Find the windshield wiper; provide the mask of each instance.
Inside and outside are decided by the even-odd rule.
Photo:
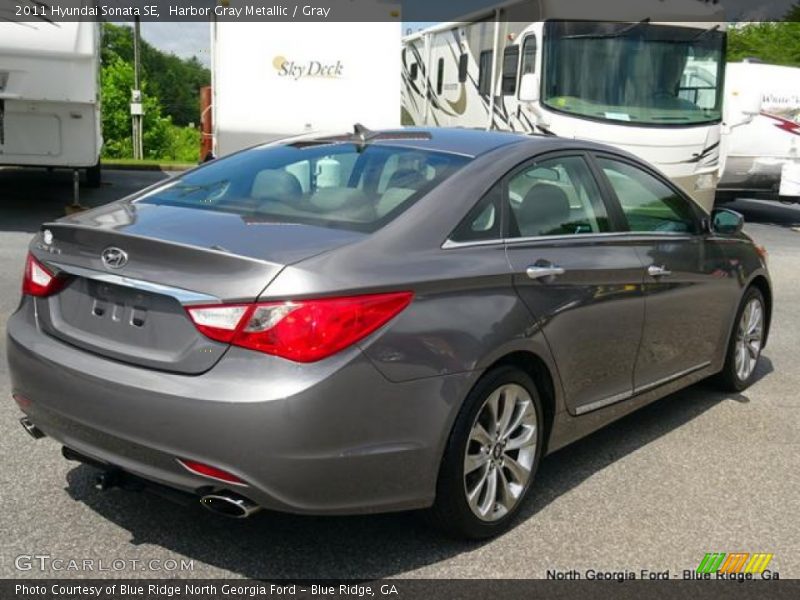
[[[718,24],[707,29],[703,30],[695,36],[691,38],[692,42],[696,41],[708,34],[720,29],[720,25]]]
[[[613,33],[600,34],[594,33],[565,36],[561,39],[610,39],[620,37],[625,35],[636,29],[642,25],[650,23],[651,19],[648,17],[636,23],[633,23],[618,31]]]

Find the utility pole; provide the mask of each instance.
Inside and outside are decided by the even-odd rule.
[[[132,91],[130,109],[132,121],[132,130],[133,158],[140,160],[143,158],[143,117],[144,113],[140,77],[140,20],[138,16],[134,18],[133,40],[134,60],[134,88]]]

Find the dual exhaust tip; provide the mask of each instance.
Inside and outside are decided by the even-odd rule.
[[[262,507],[242,496],[232,493],[222,491],[217,493],[208,494],[201,497],[200,502],[203,507],[216,514],[239,519],[247,518],[260,511]],[[27,417],[22,417],[20,422],[26,432],[35,439],[40,439],[47,436]],[[107,489],[115,485],[111,472],[104,472],[98,479],[96,485],[99,489]],[[82,460],[81,456],[71,451],[64,447],[64,457]]]
[[[223,492],[212,494],[208,494],[201,497],[200,502],[203,507],[216,514],[233,518],[243,519],[251,516],[261,510],[261,507],[250,500],[241,496],[235,494]]]

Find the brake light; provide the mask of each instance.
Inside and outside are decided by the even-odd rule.
[[[198,330],[211,339],[305,363],[318,361],[339,352],[367,336],[389,321],[407,307],[414,295],[410,292],[390,293],[333,298],[238,305],[212,305],[187,308],[187,312]]]
[[[65,279],[54,274],[42,263],[29,253],[27,257],[23,279],[22,288],[22,293],[32,296],[40,297],[44,297],[52,295],[62,289],[65,283]]]

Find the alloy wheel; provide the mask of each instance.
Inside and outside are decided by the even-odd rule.
[[[735,353],[735,369],[736,375],[740,381],[745,381],[750,377],[754,370],[760,354],[763,338],[764,311],[761,301],[754,297],[746,305],[742,312],[737,331]]]
[[[465,451],[464,466],[464,489],[467,501],[473,513],[483,521],[495,521],[507,515],[518,503],[529,481],[536,454],[538,430],[537,413],[530,394],[523,386],[516,384],[504,384],[489,394],[479,411],[472,426]]]

